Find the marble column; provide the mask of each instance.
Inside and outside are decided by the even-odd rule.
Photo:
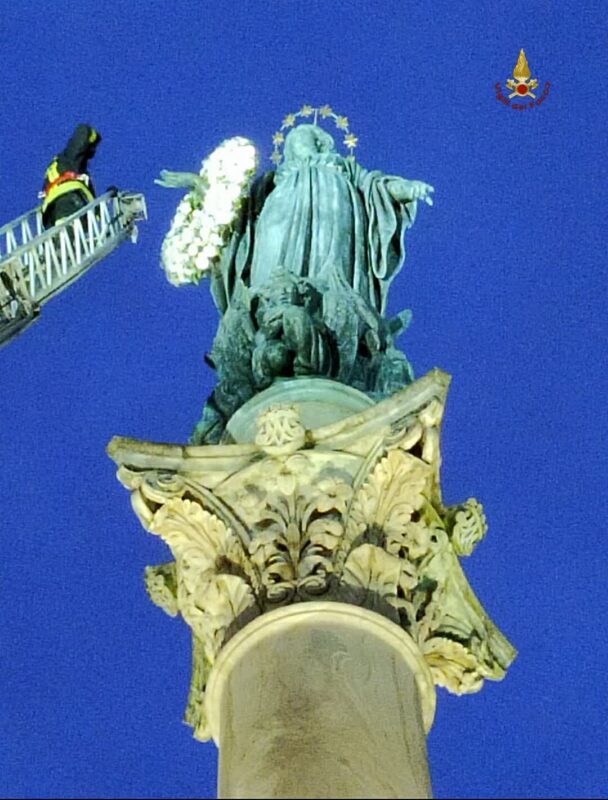
[[[200,740],[214,739],[220,750],[220,797],[430,797],[425,738],[433,719],[436,685],[458,695],[479,691],[486,679],[502,680],[516,652],[485,612],[459,564],[486,534],[487,522],[480,503],[472,498],[451,506],[443,502],[440,486],[440,430],[450,376],[434,370],[378,404],[354,390],[323,379],[280,381],[241,408],[228,425],[223,443],[207,447],[159,444],[114,437],[108,451],[119,467],[118,478],[131,492],[133,508],[146,530],[164,539],[174,559],[145,571],[149,597],[171,615],[180,615],[193,631],[193,673],[186,718]]]
[[[261,616],[240,631],[223,650],[212,671],[207,690],[207,707],[211,730],[219,748],[219,798],[424,798],[431,796],[425,737],[434,715],[435,690],[429,670],[415,643],[404,631],[374,612],[343,603],[312,602],[288,606]]]

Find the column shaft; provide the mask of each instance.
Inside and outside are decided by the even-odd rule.
[[[266,615],[240,632],[221,655],[215,670],[222,676],[208,685],[220,753],[218,789],[220,798],[426,798],[431,796],[425,737],[415,658],[405,655],[400,641],[408,635],[378,615],[334,602],[297,605]],[[325,613],[306,610],[307,605],[327,607]],[[388,625],[396,630],[387,636]]]

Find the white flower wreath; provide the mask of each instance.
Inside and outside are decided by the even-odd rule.
[[[244,137],[234,137],[221,143],[202,164],[200,172],[193,189],[187,193],[180,203],[161,249],[161,261],[168,280],[175,286],[198,282],[219,260],[222,249],[228,239],[239,208],[247,194],[249,185],[258,165],[258,154],[252,142]]]

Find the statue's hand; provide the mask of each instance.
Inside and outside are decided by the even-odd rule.
[[[430,193],[434,192],[434,187],[424,182],[415,180],[411,181],[399,178],[390,181],[387,186],[388,190],[394,199],[399,202],[406,202],[416,200],[422,200],[429,205],[433,206],[433,201]]]
[[[154,183],[167,188],[184,188],[198,190],[202,189],[202,179],[198,174],[189,172],[177,172],[166,170],[161,170],[160,179],[155,179]]]

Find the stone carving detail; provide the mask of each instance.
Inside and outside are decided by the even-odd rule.
[[[485,678],[501,679],[516,652],[487,616],[462,571],[458,557],[469,554],[488,529],[481,505],[474,498],[449,508],[442,504],[439,486],[439,432],[448,377],[436,371],[343,424],[305,432],[296,408],[284,406],[272,407],[259,417],[256,443],[206,448],[151,445],[115,439],[109,450],[120,466],[119,479],[133,491],[134,507],[145,527],[168,543],[176,563],[147,569],[146,578],[150,598],[172,615],[178,611],[192,629],[194,640],[194,675],[186,718],[199,738],[208,738],[203,701],[206,677],[225,641],[252,618],[281,605],[315,599],[354,603],[379,612],[404,628],[418,644],[437,684],[457,694],[479,691]]]
[[[260,414],[257,420],[257,432],[255,443],[269,455],[278,455],[294,452],[304,445],[305,439],[305,430],[298,411],[294,406],[285,404],[276,404]]]
[[[451,509],[451,516],[453,520],[451,538],[456,554],[463,556],[469,556],[476,545],[485,535],[487,531],[487,523],[481,504],[473,498],[469,498],[466,502]]]
[[[154,566],[148,566],[145,570],[144,578],[147,591],[150,598],[154,603],[165,611],[169,616],[174,617],[178,615],[179,611],[177,599],[177,571],[175,562]]]

